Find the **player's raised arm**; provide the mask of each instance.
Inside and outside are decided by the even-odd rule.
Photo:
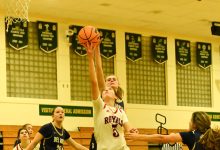
[[[87,54],[88,58],[89,66],[89,73],[91,85],[92,95],[92,99],[95,100],[99,97],[100,93],[98,85],[98,83],[95,69],[94,58],[94,48],[93,43],[89,44],[91,43],[86,43]]]
[[[98,46],[100,45],[96,46],[95,55],[96,71],[97,78],[98,82],[99,90],[102,91],[105,89],[105,80],[103,71],[102,66],[102,62],[100,50],[100,46]]]

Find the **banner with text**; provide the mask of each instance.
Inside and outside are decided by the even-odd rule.
[[[70,106],[62,105],[58,105],[59,106],[63,108],[65,112],[65,116],[78,117],[93,117],[93,109],[92,107],[80,106]],[[39,106],[39,115],[44,116],[51,116],[52,114],[53,109],[57,107],[57,105],[47,105],[41,104]]]
[[[72,25],[68,28],[73,31],[73,35],[70,37],[70,41],[72,44],[71,43],[71,47],[75,52],[75,53],[81,56],[85,56],[87,54],[86,49],[86,48],[79,44],[78,39],[78,34],[81,28],[83,28],[83,26],[80,26]]]
[[[197,62],[199,66],[205,69],[209,67],[212,64],[211,59],[212,59],[211,56],[211,43],[209,43],[197,42],[196,45]]]
[[[102,41],[100,45],[100,53],[101,53],[103,57],[107,58],[111,58],[111,57],[115,56],[116,52],[116,35],[114,30],[98,29],[99,32],[101,37]]]
[[[185,40],[175,39],[175,47],[176,55],[176,59],[178,63],[179,64],[183,66],[190,64],[191,60],[190,47],[190,41]]]
[[[207,113],[209,116],[212,122],[213,121],[220,121],[220,112],[207,112]]]
[[[58,46],[57,42],[58,38],[57,35],[58,27],[57,23],[48,22],[38,21],[37,22],[38,35],[39,47],[40,49],[47,53],[50,53],[56,50],[57,50]]]
[[[127,33],[125,33],[125,39],[126,53],[126,57],[130,60],[135,61],[142,57],[142,46],[141,39],[142,41],[141,37],[142,38],[141,34]]]
[[[20,50],[26,48],[28,45],[28,21],[26,20],[21,21],[23,22],[18,23],[14,23],[13,21],[9,24],[8,29],[8,31],[5,30],[6,36],[6,40],[10,47],[14,48],[16,50]],[[7,27],[7,23],[5,23],[6,28]],[[15,17],[14,19],[16,19]]]
[[[152,36],[151,46],[152,48],[153,53],[153,57],[155,61],[161,64],[165,62],[166,62],[167,58],[167,38],[165,37]]]

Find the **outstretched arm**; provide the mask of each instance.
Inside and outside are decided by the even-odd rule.
[[[155,134],[149,135],[144,134],[130,133],[126,133],[125,136],[126,139],[131,140],[139,140],[148,142],[163,143],[169,143],[169,142],[171,143],[182,142],[182,139],[179,133],[172,134],[168,135]]]
[[[92,95],[92,99],[95,100],[99,97],[100,94],[98,84],[97,78],[95,70],[94,57],[94,48],[93,44],[86,43],[88,44],[86,46],[88,59],[89,65],[89,73],[91,85]]]
[[[102,61],[100,52],[100,48],[99,44],[96,48],[95,53],[95,57],[96,69],[96,73],[98,82],[99,90],[101,91],[105,89],[105,80],[103,71],[102,66]]]
[[[124,130],[125,128],[125,133],[139,133],[138,129],[137,128],[133,128],[130,124],[131,123],[127,122],[123,124]]]
[[[70,138],[66,140],[67,143],[74,148],[78,150],[89,150],[89,149],[78,143],[70,137]]]

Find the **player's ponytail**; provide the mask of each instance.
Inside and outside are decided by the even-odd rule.
[[[118,96],[118,99],[122,100],[124,93],[123,89],[119,86],[116,91],[116,93],[115,91],[117,98]]]
[[[220,129],[216,127],[215,129],[210,129],[212,128],[207,129],[207,130],[201,137],[199,141],[199,143],[201,143],[206,150],[220,150]]]
[[[210,118],[206,112],[201,111],[197,111],[192,114],[192,121],[195,126],[196,126],[196,130],[203,134],[201,135],[199,141],[198,139],[198,143],[202,144],[205,150],[220,150],[220,129],[216,127],[217,128],[213,129],[211,127],[211,122]]]

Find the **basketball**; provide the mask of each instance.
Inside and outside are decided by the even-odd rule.
[[[79,31],[78,36],[78,40],[81,45],[85,46],[86,43],[89,42],[89,44],[95,44],[93,45],[99,44],[100,40],[100,35],[98,31],[95,27],[91,26],[86,26],[84,27]]]

